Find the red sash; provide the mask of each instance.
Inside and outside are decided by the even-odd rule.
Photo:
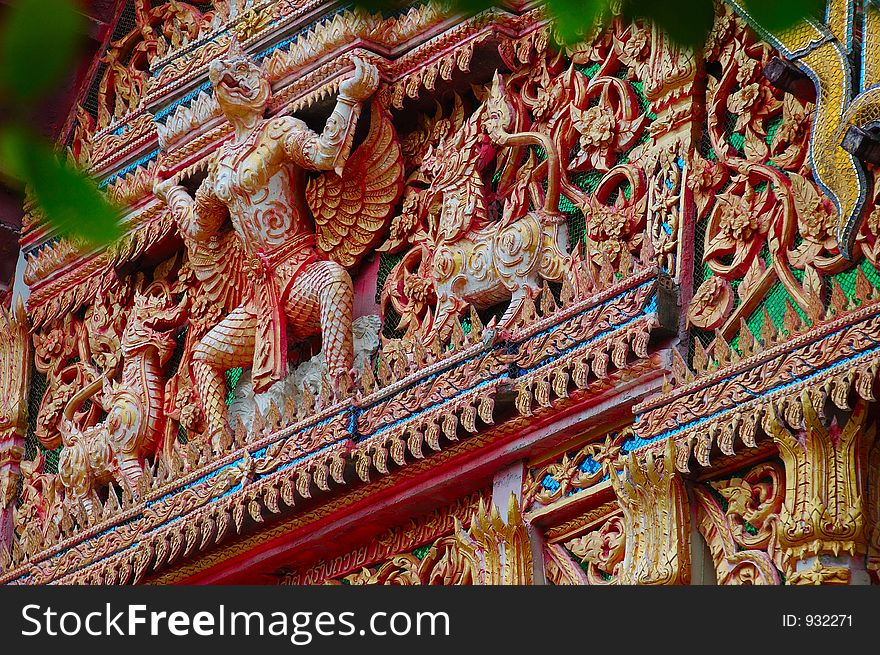
[[[252,371],[254,393],[261,393],[287,375],[287,317],[281,304],[278,276],[274,270],[283,263],[291,268],[284,276],[289,280],[299,275],[304,267],[318,259],[313,246],[313,235],[301,235],[268,252],[258,251],[248,259],[248,273],[252,280],[253,297],[257,321]]]

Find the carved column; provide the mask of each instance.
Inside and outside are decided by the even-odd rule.
[[[23,301],[19,296],[14,302],[14,307],[8,312],[0,306],[0,553],[7,554],[11,548],[13,513],[20,475],[20,463],[23,455],[27,422],[27,397],[30,373],[30,341],[27,318]]]
[[[649,129],[651,140],[645,156],[644,165],[649,187],[648,194],[647,231],[658,262],[663,269],[680,284],[688,296],[682,299],[685,307],[689,301],[690,283],[682,284],[682,272],[689,274],[693,265],[693,207],[692,194],[688,186],[690,154],[698,148],[697,124],[703,114],[700,96],[695,91],[695,81],[698,68],[697,59],[692,50],[679,46],[657,25],[644,26],[648,43],[647,56],[638,68],[644,82],[644,92],[656,117]]]
[[[649,452],[644,464],[640,463],[634,453],[630,453],[620,474],[615,470],[610,471],[610,479],[622,511],[625,537],[625,555],[618,571],[618,584],[660,585],[665,584],[690,584],[690,517],[686,492],[680,473],[675,469],[675,444],[670,439],[662,456],[658,460]]]
[[[788,560],[787,583],[792,584],[867,584],[869,580],[865,565],[866,543],[865,483],[866,455],[875,438],[875,426],[866,422],[867,405],[860,399],[849,415],[834,413],[829,420],[805,390],[799,399],[791,399],[786,404],[783,418],[777,407],[771,407],[765,420],[765,429],[776,442],[785,467],[786,493],[780,513],[779,542]]]
[[[512,517],[510,509],[515,501],[517,508],[522,507],[522,495],[526,466],[525,462],[520,460],[498,471],[494,476],[492,493],[493,501],[505,523],[509,524]],[[528,523],[524,523],[524,527],[527,532],[531,553],[532,571],[530,584],[547,584],[544,569],[544,540],[542,531]]]

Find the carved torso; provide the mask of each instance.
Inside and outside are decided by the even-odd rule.
[[[228,207],[231,220],[247,251],[272,252],[293,237],[312,231],[303,198],[302,169],[284,161],[279,143],[270,122],[261,123],[243,142],[227,143],[219,153],[216,165],[212,172],[212,189],[219,200]]]

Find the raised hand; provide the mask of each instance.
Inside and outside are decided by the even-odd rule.
[[[358,57],[353,57],[353,61],[355,68],[352,74],[340,83],[339,91],[341,96],[357,101],[361,101],[366,99],[371,96],[378,86],[379,78],[378,71],[375,65],[369,63]]]
[[[168,196],[170,192],[174,187],[178,186],[174,179],[172,178],[162,180],[157,177],[154,181],[153,188],[153,192],[156,197],[166,203],[168,203]]]

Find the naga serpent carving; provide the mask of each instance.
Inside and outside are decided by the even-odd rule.
[[[114,382],[112,371],[79,391],[67,404],[60,424],[63,446],[59,459],[58,472],[68,498],[80,500],[86,511],[93,515],[101,507],[97,491],[100,486],[115,482],[136,497],[146,458],[155,452],[162,436],[165,420],[163,409],[164,378],[161,371],[175,350],[174,329],[183,323],[187,306],[174,304],[168,284],[164,281],[157,281],[135,296],[134,303],[121,339],[122,363],[120,379]],[[104,391],[101,403],[107,412],[106,420],[80,430],[72,416],[86,400],[93,399],[99,391]]]

